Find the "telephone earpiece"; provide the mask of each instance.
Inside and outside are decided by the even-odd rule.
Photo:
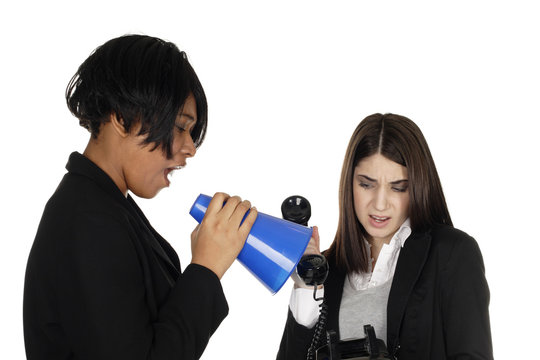
[[[297,266],[297,273],[302,279],[306,285],[313,286],[319,285],[323,284],[327,277],[328,273],[328,267],[326,259],[323,255],[311,254],[313,255],[304,255],[299,262]]]

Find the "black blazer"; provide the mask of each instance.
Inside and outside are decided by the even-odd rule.
[[[72,153],[67,166],[68,172],[46,205],[28,261],[24,293],[24,330],[27,359],[199,359],[210,337],[228,313],[228,307],[218,277],[210,270],[202,266],[191,264],[181,274],[179,259],[172,247],[155,231],[131,197],[125,197],[110,178],[97,166],[79,153]]]
[[[476,241],[465,233],[448,226],[441,226],[424,233],[413,233],[406,242],[400,253],[389,296],[387,310],[387,332],[388,346],[390,353],[400,360],[493,359],[488,307],[489,303],[489,289],[485,278],[483,260]],[[309,329],[297,323],[289,310],[288,316],[277,359],[305,359],[307,351],[313,335],[313,329]],[[328,306],[328,318],[327,329],[333,329],[339,333],[339,310],[342,296],[345,274],[335,270],[335,264],[329,258],[330,272],[325,284],[325,300]]]

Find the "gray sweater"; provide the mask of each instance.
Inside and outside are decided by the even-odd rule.
[[[377,338],[382,339],[386,344],[387,330],[387,303],[392,281],[391,279],[380,285],[362,290],[354,290],[346,276],[343,289],[343,296],[341,302],[339,314],[339,329],[341,339],[361,338],[365,337],[363,326],[369,324],[374,327]]]

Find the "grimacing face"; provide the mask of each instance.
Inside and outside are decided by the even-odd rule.
[[[379,154],[375,154],[361,160],[354,169],[353,184],[354,209],[357,217],[369,236],[369,241],[389,243],[392,237],[408,217],[409,197],[407,168]]]
[[[171,150],[172,156],[169,160],[160,147],[152,151],[154,144],[149,144],[141,145],[143,138],[142,136],[131,135],[130,143],[127,150],[129,154],[126,158],[130,160],[124,165],[123,171],[127,187],[130,190],[136,195],[143,198],[152,198],[162,189],[170,185],[170,176],[175,170],[179,170],[186,165],[186,160],[195,155],[196,149],[190,133],[194,126],[197,120],[196,104],[193,95],[190,95],[185,102],[175,121],[174,138]],[[139,128],[135,128],[130,134],[137,134]]]

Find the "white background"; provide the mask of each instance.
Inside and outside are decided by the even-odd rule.
[[[392,112],[412,118],[424,132],[435,159],[455,226],[475,236],[483,253],[492,297],[490,306],[495,357],[503,360],[517,353],[526,358],[536,348],[538,316],[538,249],[539,194],[538,105],[540,92],[539,13],[533,1],[398,1],[241,1],[65,1],[14,1],[0,9],[1,64],[0,73],[2,136],[0,152],[2,169],[0,279],[0,359],[23,359],[22,298],[26,261],[44,205],[62,177],[69,152],[84,149],[89,135],[65,107],[64,90],[71,76],[95,47],[112,38],[127,33],[142,33],[170,40],[186,51],[207,92],[209,103],[209,130],[205,142],[187,168],[174,175],[172,187],[161,192],[155,199],[138,201],[153,224],[177,249],[184,267],[190,262],[189,234],[196,223],[187,213],[197,194],[224,191],[250,199],[259,210],[279,217],[281,201],[290,194],[302,194],[310,200],[314,212],[310,224],[320,226],[322,248],[330,246],[336,228],[338,180],[343,156],[350,134],[362,118],[376,112]],[[274,297],[236,262],[222,280],[231,311],[211,340],[202,358],[275,359],[286,316],[291,281]]]

